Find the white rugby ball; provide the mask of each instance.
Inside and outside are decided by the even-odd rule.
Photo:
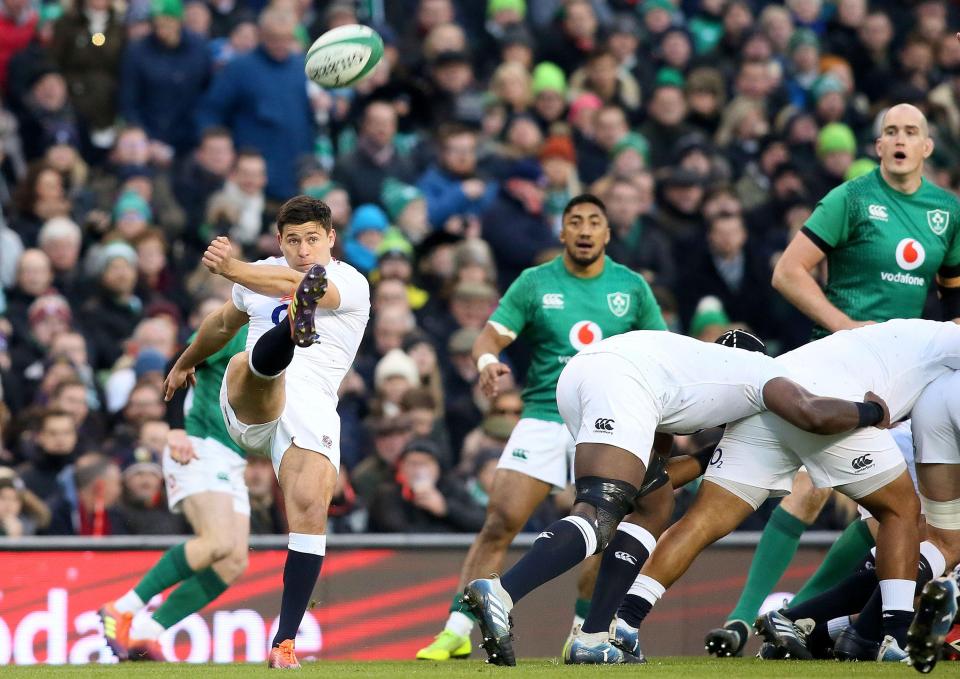
[[[305,60],[305,72],[308,78],[320,85],[329,88],[345,87],[355,84],[371,73],[383,56],[384,46],[381,36],[374,30],[366,26],[354,24],[337,27],[321,35],[312,45],[307,52]]]

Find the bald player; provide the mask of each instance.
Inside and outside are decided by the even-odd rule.
[[[924,163],[934,150],[924,113],[910,104],[897,104],[884,113],[875,147],[881,163],[873,172],[843,184],[828,193],[782,255],[774,271],[772,284],[782,295],[815,323],[814,340],[837,331],[898,318],[920,318],[931,285],[938,284],[944,319],[960,318],[960,204],[956,196],[923,179]],[[740,655],[760,606],[787,569],[804,530],[815,521],[832,492],[830,488],[814,489],[806,473],[799,473],[792,490],[770,517],[756,552],[743,593],[723,628],[712,630],[704,641],[708,652],[721,656]],[[818,571],[797,595],[795,602],[814,596],[837,583],[862,561],[874,542],[864,521],[857,521],[849,526],[828,554]],[[813,273],[826,261],[828,279],[823,287]]]

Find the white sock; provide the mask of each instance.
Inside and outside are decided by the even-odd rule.
[[[151,616],[138,616],[134,621],[131,627],[130,638],[133,640],[156,640],[166,629]]]
[[[447,621],[444,629],[460,636],[470,636],[473,629],[474,623],[470,617],[458,611],[453,611],[450,615]]]
[[[326,535],[295,533],[292,532],[288,534],[288,549],[292,551],[323,556],[325,555],[326,539]]]
[[[575,614],[573,620],[573,628],[582,627],[583,623],[585,622],[585,618]]]
[[[842,632],[849,627],[851,623],[849,616],[842,616],[828,621],[827,626],[827,630],[829,635],[832,640],[836,641]]]
[[[890,610],[909,611],[914,611],[914,596],[916,585],[915,581],[903,579],[888,579],[879,581],[882,599],[882,611]]]
[[[635,595],[641,597],[654,606],[665,593],[665,587],[661,584],[652,578],[643,574],[639,574],[628,591],[628,595]]]
[[[145,605],[145,601],[144,603],[132,588],[131,590],[118,599],[116,601],[114,605],[121,613],[135,613],[142,609]]]
[[[932,543],[928,541],[923,541],[920,545],[920,550],[921,556],[925,558],[931,569],[933,579],[940,577],[946,571],[946,559],[942,552]]]

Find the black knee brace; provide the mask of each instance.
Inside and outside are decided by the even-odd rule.
[[[587,503],[596,509],[596,520],[592,522],[597,538],[596,554],[602,552],[612,539],[621,520],[631,512],[639,490],[627,482],[597,477],[584,477],[576,481],[576,503]]]
[[[666,469],[667,465],[667,458],[657,454],[652,454],[649,461],[649,465],[637,496],[638,499],[647,495],[657,490],[670,482],[670,478],[667,473]]]

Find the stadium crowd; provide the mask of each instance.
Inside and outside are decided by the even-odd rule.
[[[482,525],[492,471],[522,407],[519,384],[489,401],[480,393],[471,347],[501,295],[523,269],[557,255],[560,212],[571,196],[590,190],[606,202],[612,234],[607,253],[646,277],[672,330],[711,340],[732,325],[752,328],[780,352],[807,342],[812,324],[770,287],[773,263],[825,192],[872,169],[877,116],[893,102],[912,102],[927,114],[936,148],[927,165],[931,181],[956,191],[960,185],[960,46],[950,29],[960,16],[946,0],[488,0],[314,0],[156,0],[0,1],[0,535],[179,534],[187,524],[167,509],[159,460],[169,428],[183,426],[184,397],[163,402],[162,377],[205,315],[228,299],[231,285],[199,264],[207,242],[225,234],[247,261],[279,254],[272,217],[282,201],[301,192],[331,205],[339,255],[371,278],[373,311],[365,343],[341,388],[343,466],[331,527],[334,532],[473,532]],[[358,22],[374,26],[386,42],[385,56],[372,76],[350,89],[322,90],[303,75],[303,50],[326,29]],[[270,461],[250,458],[247,473],[254,534],[287,532]],[[537,531],[565,511],[573,497],[558,496],[545,504],[527,527]],[[818,527],[841,528],[850,517],[839,509],[823,514]],[[521,342],[507,353],[522,377],[526,356]],[[760,527],[769,513],[761,512],[746,525]],[[678,447],[700,447],[689,437],[679,437]]]

